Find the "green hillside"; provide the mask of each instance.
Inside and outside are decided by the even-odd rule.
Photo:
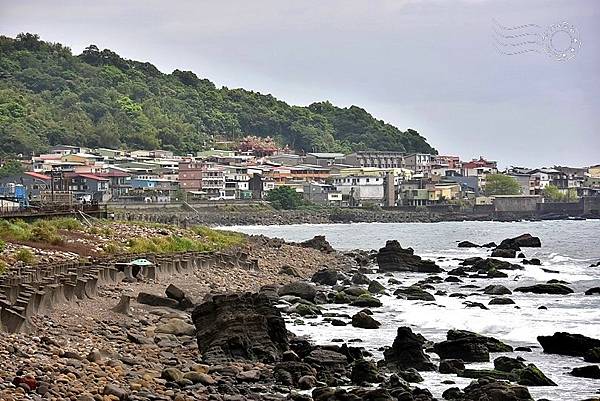
[[[60,44],[41,41],[36,34],[20,34],[14,39],[0,35],[0,154],[27,154],[44,151],[49,145],[68,144],[94,147],[166,149],[182,154],[210,147],[215,140],[235,140],[247,135],[273,136],[280,145],[289,145],[298,150],[313,151],[389,150],[413,152],[436,152],[421,135],[410,129],[404,132],[395,127],[375,118],[359,107],[339,108],[328,102],[315,103],[307,107],[292,106],[271,96],[243,89],[218,88],[209,80],[198,78],[193,72],[176,70],[166,75],[149,63],[123,59],[114,52],[91,45],[80,55],[74,56],[68,48]]]

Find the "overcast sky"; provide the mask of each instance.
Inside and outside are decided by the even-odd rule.
[[[20,32],[39,33],[44,40],[64,43],[77,54],[90,43],[114,50],[123,57],[150,62],[166,73],[176,69],[189,70],[220,85],[250,89],[271,94],[290,103],[306,106],[314,101],[329,100],[339,106],[357,105],[404,130],[409,127],[420,131],[442,154],[453,154],[468,159],[482,155],[499,161],[501,165],[547,166],[556,164],[583,165],[600,164],[600,1],[592,0],[506,0],[424,0],[414,1],[392,0],[274,0],[166,1],[156,0],[62,1],[0,0],[0,34],[14,36]],[[512,55],[502,55],[497,49],[542,49],[534,44],[518,45],[520,39],[494,38],[494,19],[506,27],[530,24],[538,25],[511,31],[495,28],[499,34],[519,33],[529,40],[553,24],[566,21],[578,30],[582,44],[574,59],[557,62],[543,51]],[[560,32],[554,36],[553,48],[564,48],[568,43],[569,36]]]

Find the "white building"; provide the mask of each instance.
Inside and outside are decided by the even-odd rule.
[[[348,199],[348,203],[352,205],[361,205],[365,203],[370,203],[381,204],[384,197],[384,178],[376,176],[346,176],[344,177],[338,177],[334,178],[334,184],[338,191],[340,191],[345,199]]]

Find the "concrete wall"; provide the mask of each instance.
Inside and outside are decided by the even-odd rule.
[[[512,196],[510,197],[495,197],[494,201],[495,211],[498,212],[513,212],[517,213],[526,212],[537,212],[537,203],[541,202],[541,197],[529,196]]]

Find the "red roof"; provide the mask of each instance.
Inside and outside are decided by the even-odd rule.
[[[50,177],[39,173],[33,172],[25,172],[24,174],[32,177],[35,178],[43,180],[49,180],[52,178]]]
[[[75,176],[84,177],[82,178],[90,179],[96,181],[109,181],[109,179],[107,178],[100,177],[96,175],[87,173],[76,173]]]

